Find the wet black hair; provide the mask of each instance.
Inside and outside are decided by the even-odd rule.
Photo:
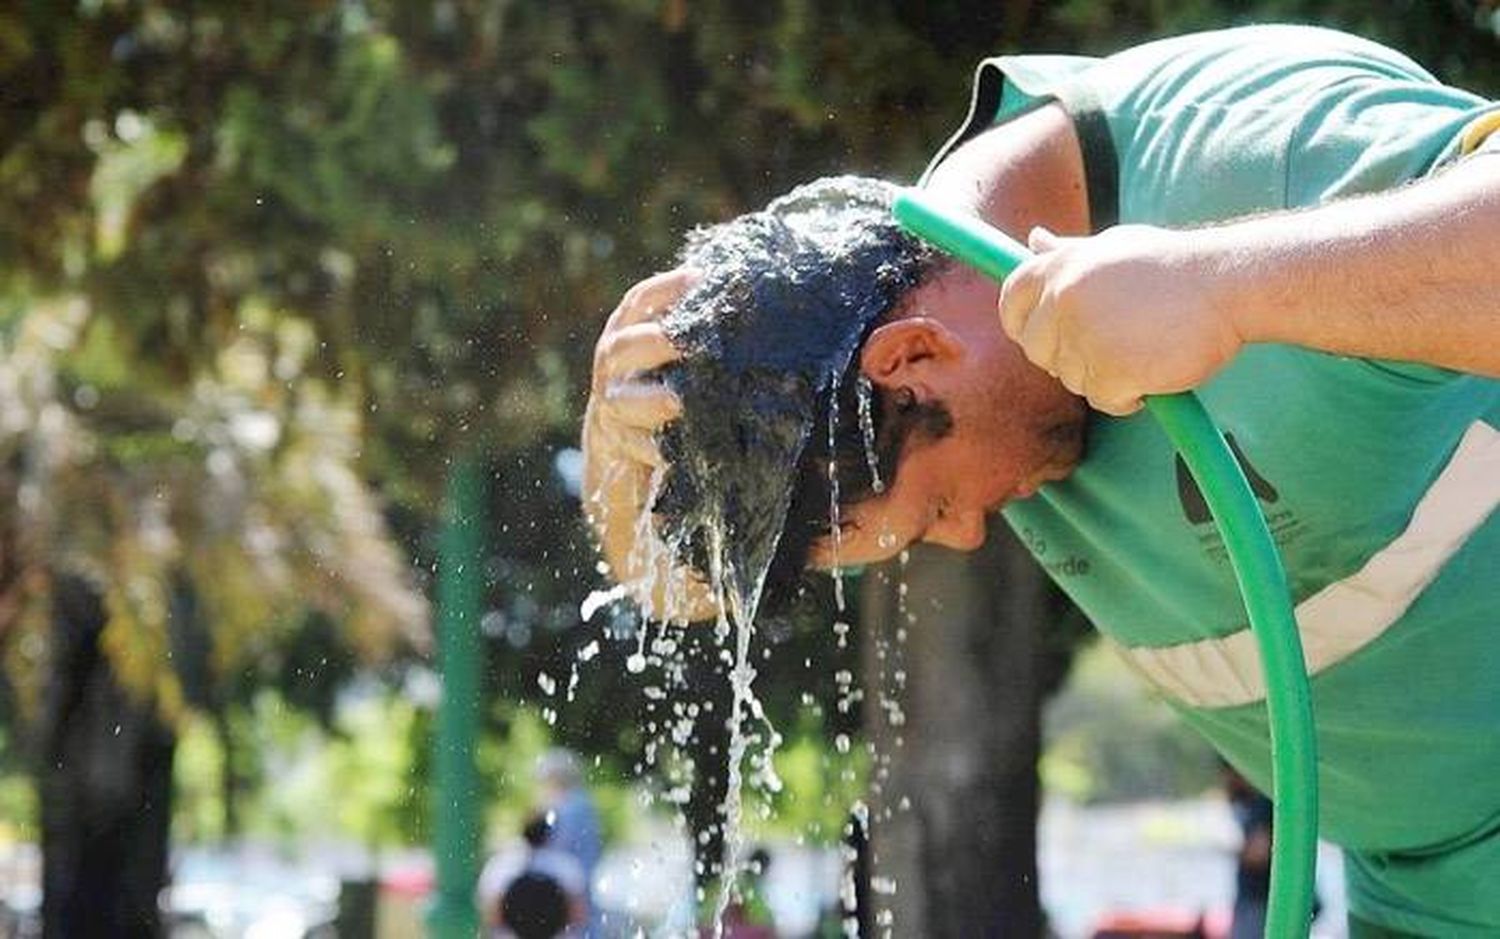
[[[897,187],[878,180],[847,176],[818,180],[775,200],[765,209],[692,233],[680,259],[703,276],[663,320],[663,328],[685,355],[662,373],[684,402],[683,415],[667,427],[660,443],[669,468],[653,506],[664,539],[680,560],[705,573],[724,570],[740,599],[782,609],[800,586],[812,542],[830,533],[834,484],[842,507],[859,503],[895,480],[900,450],[914,429],[939,437],[952,425],[939,404],[919,404],[910,394],[873,392],[860,376],[858,351],[874,328],[891,317],[905,297],[945,263],[940,255],[900,229],[889,212]],[[864,434],[874,427],[873,461]]]

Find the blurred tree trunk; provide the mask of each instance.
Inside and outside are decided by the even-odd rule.
[[[100,642],[107,615],[98,592],[81,578],[59,577],[54,587],[52,665],[42,717],[43,763],[39,769],[43,862],[43,930],[46,937],[154,937],[162,935],[157,896],[166,882],[172,769],[175,741],[149,701],[140,701],[119,685]]]
[[[913,547],[905,569],[892,563],[864,580],[866,716],[878,756],[871,808],[872,875],[877,935],[1036,937],[1046,932],[1037,886],[1036,829],[1040,798],[1037,771],[1042,701],[1064,675],[1074,643],[1058,639],[1079,634],[1067,604],[1004,524],[996,522],[983,550],[967,555],[929,547]]]
[[[236,764],[237,754],[228,703],[223,703],[213,711],[213,721],[221,747],[222,757],[219,782],[223,809],[223,837],[232,840],[240,835],[240,780]]]

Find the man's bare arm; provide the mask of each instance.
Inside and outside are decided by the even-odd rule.
[[[1412,361],[1500,377],[1500,158],[1485,152],[1471,157],[1436,177],[1381,194],[1185,232],[1127,224],[1089,238],[1058,238],[1044,231],[1033,232],[1032,247],[1039,252],[1006,282],[1000,302],[1001,324],[1033,360],[1102,410],[1125,414],[1139,407],[1141,395],[1187,390],[1205,381],[1249,342],[1290,343],[1344,355]]]
[[[1237,331],[1246,342],[1286,342],[1347,355],[1421,362],[1500,378],[1500,159],[1491,153],[1472,157],[1433,178],[1385,194],[1329,204],[1317,210],[1253,220],[1206,234],[1224,259],[1236,288],[1226,296]]]

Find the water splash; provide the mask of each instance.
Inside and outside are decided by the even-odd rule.
[[[741,824],[746,783],[770,794],[781,788],[771,759],[781,739],[754,693],[757,619],[763,595],[776,570],[797,572],[816,529],[831,533],[838,643],[845,646],[849,628],[840,559],[840,507],[849,492],[844,474],[854,473],[858,492],[883,491],[876,450],[875,395],[867,380],[846,384],[862,336],[924,275],[932,255],[898,229],[888,213],[895,188],[879,181],[844,176],[801,187],[761,211],[691,235],[682,260],[704,274],[661,323],[684,357],[661,374],[684,402],[684,415],[668,427],[660,442],[669,469],[653,474],[644,496],[631,568],[646,575],[625,589],[633,596],[687,597],[689,570],[705,579],[718,611],[712,630],[728,671],[730,713],[707,716],[726,722],[729,738],[724,771],[729,783],[722,819],[723,885],[716,902],[715,930],[719,926],[743,860]],[[687,687],[667,647],[669,625],[640,625],[626,668],[637,675],[658,666],[665,677],[646,694],[664,713],[647,730],[666,739],[648,744],[645,762],[654,766],[671,759],[663,747],[686,745],[703,715],[665,707],[675,690]],[[840,439],[840,411],[847,407],[857,415],[859,438],[852,451]],[[809,473],[817,477],[824,518],[795,521],[817,505],[804,490]],[[851,709],[861,696],[850,678],[840,683],[840,710]],[[585,600],[591,614],[617,594]],[[683,785],[668,791],[686,799]],[[826,438],[813,430],[825,421]],[[856,401],[841,400],[851,387]]]
[[[661,324],[684,357],[662,373],[684,402],[683,416],[668,427],[660,443],[671,469],[652,507],[661,520],[664,539],[681,546],[684,562],[702,572],[710,569],[708,528],[717,524],[727,533],[725,567],[740,572],[740,609],[752,610],[774,561],[798,573],[811,534],[798,526],[784,539],[808,453],[816,450],[825,470],[819,483],[825,489],[845,490],[847,473],[868,478],[875,461],[873,395],[866,386],[850,385],[863,400],[870,441],[855,466],[843,462],[838,435],[843,386],[862,338],[933,268],[935,255],[900,230],[888,211],[897,189],[878,180],[840,177],[816,181],[772,202],[766,209],[692,235],[682,261],[704,273]],[[813,429],[827,420],[828,439],[818,441]],[[837,514],[838,499],[829,493],[819,497]]]
[[[580,621],[585,624],[591,622],[596,614],[601,610],[613,604],[630,596],[630,586],[625,584],[619,584],[608,589],[591,591],[580,604],[579,611]]]
[[[826,468],[829,496],[829,525],[832,561],[829,575],[833,578],[836,611],[841,617],[847,610],[844,573],[841,562],[843,531],[840,514],[840,497],[837,436],[839,409],[834,405],[828,408],[827,437],[828,458]],[[836,402],[840,387],[836,381],[829,393],[830,400]],[[878,471],[874,475],[878,478]]]
[[[878,495],[884,492],[885,485],[880,473],[876,451],[876,437],[873,412],[873,385],[865,375],[860,374],[857,378],[858,412],[862,441],[873,492]]]

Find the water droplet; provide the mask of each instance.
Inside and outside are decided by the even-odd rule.
[[[875,432],[872,409],[873,392],[871,383],[867,377],[862,374],[857,377],[858,414],[866,459],[874,494],[884,493],[885,485],[880,475],[877,455],[875,451]]]
[[[717,746],[721,782],[727,785],[719,836],[725,844],[724,890],[714,891],[721,916],[743,859],[742,811],[765,813],[774,808],[769,798],[747,803],[756,790],[767,796],[782,789],[771,758],[781,741],[755,694],[753,664],[770,652],[760,641],[752,641],[763,568],[759,547],[731,542],[724,507],[709,498],[691,512],[686,528],[659,527],[652,512],[642,512],[636,522],[635,550],[620,571],[652,572],[628,589],[592,593],[579,608],[584,618],[596,615],[610,594],[621,597],[664,597],[670,610],[689,585],[677,571],[691,539],[692,554],[705,559],[704,579],[717,599],[720,614],[712,630],[698,633],[710,646],[703,660],[715,656],[725,664],[733,697],[716,708],[704,701],[700,710],[687,701],[683,643],[668,636],[674,625],[650,621],[631,628],[622,614],[605,626],[605,637],[631,637],[635,648],[624,664],[629,672],[639,674],[649,665],[661,678],[644,691],[648,719],[643,726],[652,738],[643,749],[644,766],[654,767],[667,779],[666,799],[685,804],[690,789],[674,767],[676,748],[694,739],[696,718],[709,713],[702,726],[729,727],[728,746]],[[811,196],[807,190],[783,203],[786,212],[811,216],[808,228],[838,251],[850,250],[870,232],[847,222],[846,212],[869,201],[847,183],[836,183]],[[884,490],[874,446],[873,388],[862,380],[851,403],[858,408],[858,425],[873,491]],[[846,608],[845,585],[839,570],[839,470],[850,468],[832,458],[818,467],[829,473],[829,518],[832,525],[836,600],[840,609]],[[817,397],[829,391],[838,402],[838,377],[846,373],[847,359],[823,366],[815,385]],[[864,697],[847,668],[839,676],[839,710],[849,713]],[[833,406],[828,413],[829,454],[836,453],[838,423],[854,424],[854,417]],[[797,402],[802,432],[823,435],[813,420],[815,400]],[[666,473],[653,473],[641,505],[657,505]],[[853,629],[844,616],[833,627],[842,646]],[[584,663],[598,653],[597,644],[589,643],[574,659]],[[690,451],[676,463],[692,472],[698,456]],[[888,213],[882,204],[869,217],[888,224]],[[850,753],[855,742],[844,734],[839,743],[840,752]],[[732,240],[726,265],[736,263]],[[805,668],[816,668],[810,659],[803,658]],[[852,767],[842,777],[853,780]],[[742,263],[758,256],[745,253]]]
[[[581,602],[579,610],[580,619],[585,623],[589,622],[599,610],[618,600],[625,598],[628,594],[628,587],[623,584],[607,590],[594,590]]]

